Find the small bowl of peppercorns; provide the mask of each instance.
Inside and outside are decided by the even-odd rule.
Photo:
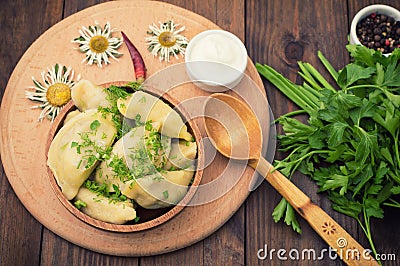
[[[370,5],[360,10],[353,19],[350,30],[350,44],[360,44],[372,49],[382,52],[382,54],[388,55],[396,48],[400,48],[400,11],[388,5]]]

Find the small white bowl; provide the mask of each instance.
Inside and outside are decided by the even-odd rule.
[[[200,88],[209,92],[222,92],[233,88],[240,82],[244,75],[248,60],[247,51],[243,43],[237,36],[227,31],[221,30],[208,30],[200,33],[191,39],[186,49],[185,58],[185,64],[187,72],[191,80]]]
[[[356,29],[358,23],[363,19],[372,13],[383,14],[392,17],[397,21],[400,21],[400,11],[395,8],[392,7],[387,5],[375,4],[377,5],[370,5],[360,10],[354,17],[351,24],[349,38],[350,36],[350,44],[357,44],[362,45],[357,36]]]

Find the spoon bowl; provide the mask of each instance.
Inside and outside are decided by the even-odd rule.
[[[256,159],[260,157],[262,146],[262,134],[260,125],[251,109],[245,104],[236,98],[233,97],[226,94],[216,93],[209,98],[205,107],[205,119],[206,131],[214,145],[220,153],[226,157],[239,160]]]
[[[365,249],[347,232],[323,210],[318,206],[288,179],[278,171],[273,169],[270,163],[261,156],[262,138],[261,130],[256,116],[250,108],[242,101],[232,96],[221,93],[215,93],[210,96],[205,104],[204,115],[205,129],[212,143],[219,152],[226,157],[238,160],[247,160],[248,165],[252,167],[266,179],[293,207],[311,226],[339,255],[341,259],[349,265],[379,265],[371,257],[365,255]],[[345,239],[346,246],[342,244],[342,239]],[[358,256],[354,256],[354,250],[358,252]]]

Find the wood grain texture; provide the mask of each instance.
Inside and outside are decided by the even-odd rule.
[[[397,261],[385,261],[383,265],[399,265],[400,257],[400,245],[393,243],[399,243],[399,239],[398,234],[399,231],[398,226],[398,220],[400,216],[400,210],[393,208],[384,208],[384,220],[378,219],[372,219],[371,222],[372,233],[374,238],[375,245],[378,253],[387,254],[397,254]],[[349,19],[348,23],[351,24],[351,20],[357,12],[366,6],[374,4],[385,4],[391,6],[400,10],[400,1],[386,0],[379,1],[375,0],[348,0],[349,12]],[[360,241],[366,246],[368,242],[366,238],[365,238],[361,229],[359,229]]]

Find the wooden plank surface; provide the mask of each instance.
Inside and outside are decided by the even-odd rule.
[[[26,1],[19,0],[6,3],[0,9],[0,24],[1,29],[4,33],[4,37],[0,39],[0,54],[2,59],[0,63],[0,98],[2,98],[8,80],[13,70],[19,59],[32,42],[44,32],[48,28],[62,19],[62,9],[63,1],[53,1],[49,5],[46,0],[40,1]],[[42,233],[42,226],[27,211],[22,205],[10,186],[6,177],[3,167],[1,167],[0,178],[0,265],[38,265],[40,260]],[[36,14],[45,14],[40,16]]]
[[[256,252],[266,244],[270,248],[294,248],[301,249],[312,248],[319,250],[327,247],[304,221],[299,219],[304,233],[300,236],[282,223],[276,224],[272,221],[271,213],[280,196],[265,182],[252,193],[246,203],[224,226],[208,238],[184,249],[158,256],[135,258],[118,257],[101,254],[78,247],[64,240],[41,226],[26,210],[18,200],[9,184],[2,168],[0,174],[0,265],[202,265],[282,265],[341,265],[341,261],[332,261],[326,258],[320,262],[310,261],[285,262],[278,260],[259,260]],[[347,43],[348,28],[352,18],[358,10],[367,5],[379,1],[361,0],[336,1],[326,0],[281,0],[277,1],[241,0],[197,0],[193,1],[177,0],[168,0],[167,2],[189,9],[211,20],[224,29],[235,32],[245,43],[253,62],[268,63],[293,81],[297,80],[296,60],[304,60],[318,66],[316,52],[320,49],[337,69],[350,60],[343,46]],[[53,24],[70,15],[87,7],[105,1],[59,0],[39,0],[29,1],[15,0],[2,5],[0,12],[0,26],[4,36],[0,40],[0,98],[2,98],[8,80],[14,67],[24,52],[35,39]],[[400,213],[393,211],[385,213],[388,222],[373,222],[373,229],[379,252],[395,253],[398,258],[397,262],[388,262],[384,265],[399,265],[400,253],[398,222]],[[329,203],[325,196],[316,194],[317,187],[303,175],[295,175],[294,182],[366,247],[368,243],[354,221],[331,210]],[[269,84],[265,82],[266,91],[275,117],[295,109],[294,105]],[[385,3],[400,9],[400,1],[383,0],[378,3]],[[281,158],[285,155],[278,152],[276,158]]]
[[[117,78],[123,80],[131,78],[132,71],[125,71],[131,67],[131,61],[127,58],[114,66],[119,70],[109,66],[101,72],[88,68],[84,65],[74,65],[80,54],[59,53],[69,49],[68,36],[73,36],[77,27],[82,24],[87,25],[92,15],[98,19],[102,16],[108,17],[117,28],[123,28],[137,38],[141,52],[146,49],[138,36],[144,33],[140,29],[165,16],[165,12],[182,19],[180,23],[187,26],[187,37],[192,38],[197,32],[216,27],[213,23],[200,16],[175,6],[147,1],[133,2],[125,1],[102,4],[67,18],[49,30],[34,43],[19,63],[10,80],[4,97],[7,101],[2,107],[1,117],[7,122],[2,125],[2,136],[9,138],[16,144],[2,150],[4,157],[3,162],[11,184],[28,210],[51,231],[78,245],[107,254],[117,254],[125,256],[133,256],[163,253],[180,248],[206,237],[223,224],[242,205],[248,194],[248,182],[254,173],[249,167],[239,181],[227,194],[212,202],[185,209],[179,215],[167,224],[158,226],[152,230],[129,234],[109,233],[87,225],[72,217],[70,213],[56,201],[46,176],[47,169],[44,163],[37,164],[38,157],[26,149],[29,145],[41,158],[38,162],[43,162],[44,148],[43,135],[48,134],[49,121],[37,125],[35,112],[29,112],[30,103],[23,99],[23,91],[18,89],[31,83],[30,77],[36,75],[37,69],[32,70],[31,66],[47,65],[55,60],[73,65],[77,71],[81,73],[87,70],[85,77],[101,83],[111,79],[111,75],[118,74]],[[174,97],[181,100],[191,98],[195,95],[205,95],[203,91],[193,85],[188,84],[184,89],[174,91]],[[216,173],[224,168],[227,159],[214,161],[204,172],[203,182],[217,177]],[[149,76],[164,66],[157,61],[151,61],[152,57],[147,53],[143,53]],[[249,63],[247,72],[258,84],[262,82],[253,65]],[[29,137],[22,134],[27,124],[37,128]],[[45,53],[39,53],[49,42],[59,47]],[[260,106],[257,102],[261,97],[250,97],[246,96],[253,106]],[[133,15],[138,23],[124,25]],[[204,216],[208,208],[216,210]],[[108,244],[112,242],[121,243],[117,246]],[[182,228],[177,233],[174,228]],[[21,154],[17,158],[13,154]],[[43,207],[48,203],[47,210]],[[24,124],[19,122],[29,120]],[[25,162],[25,167],[19,167]],[[230,198],[231,192],[235,196]],[[226,202],[225,197],[231,199]],[[192,226],[185,226],[189,222]],[[185,235],[187,231],[191,235]]]

